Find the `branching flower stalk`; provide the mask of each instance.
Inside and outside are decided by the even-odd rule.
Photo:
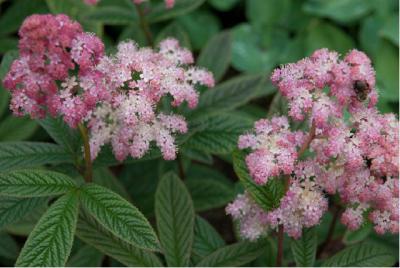
[[[78,127],[80,131],[82,138],[83,142],[84,156],[85,167],[84,176],[86,182],[88,183],[92,182],[93,171],[91,155],[90,150],[89,138],[87,129],[83,124],[79,124]]]

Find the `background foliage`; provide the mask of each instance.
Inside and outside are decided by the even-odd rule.
[[[210,0],[176,0],[176,7],[166,11],[162,1],[151,0],[151,5],[144,4],[145,11],[150,7],[148,17],[153,35],[157,42],[168,36],[176,37],[182,44],[195,52],[198,64],[209,68],[219,82],[216,88],[203,92],[197,110],[184,112],[189,118],[191,133],[181,138],[181,154],[177,161],[167,162],[160,159],[157,151],[149,155],[146,161],[130,161],[121,166],[105,152],[96,160],[94,182],[124,197],[120,199],[102,188],[87,187],[82,201],[85,207],[112,229],[114,222],[103,216],[111,201],[128,208],[133,204],[157,227],[161,245],[176,251],[164,252],[167,265],[233,266],[238,265],[273,266],[276,250],[273,236],[256,244],[240,242],[234,227],[224,211],[224,206],[246,187],[253,187],[243,164],[243,155],[235,150],[238,135],[251,127],[254,120],[285,110],[285,105],[269,82],[269,74],[277,66],[309,55],[315,49],[325,47],[336,50],[343,54],[353,47],[363,50],[372,58],[377,74],[377,85],[380,93],[379,110],[398,113],[399,96],[398,17],[398,2],[394,0]],[[65,13],[79,21],[87,31],[95,32],[105,41],[108,53],[113,51],[118,41],[132,39],[144,46],[147,40],[139,27],[139,17],[129,0],[102,0],[96,7],[88,7],[80,0],[0,0],[0,51],[2,59],[0,74],[2,80],[16,54],[18,38],[17,31],[24,19],[34,13]],[[54,119],[34,120],[12,117],[8,109],[9,93],[0,87],[0,142],[8,142],[0,147],[0,172],[22,167],[53,164],[55,170],[79,178],[65,161],[79,152],[79,135]],[[368,224],[355,232],[346,231],[340,223],[336,226],[333,243],[324,259],[336,253],[346,245],[352,246],[322,263],[313,263],[316,250],[314,241],[321,245],[327,235],[332,212],[325,216],[321,225],[307,232],[301,241],[291,244],[289,240],[285,241],[285,264],[345,266],[354,265],[347,256],[352,255],[361,260],[375,253],[370,263],[360,265],[393,265],[398,251],[398,237],[389,235],[377,236]],[[143,251],[127,243],[123,239],[132,235],[128,228],[115,230],[120,240],[104,229],[101,234],[102,244],[92,247],[99,240],[89,227],[103,228],[88,215],[80,215],[78,220],[75,196],[71,193],[58,200],[44,217],[57,221],[51,214],[66,208],[72,216],[72,223],[60,220],[60,224],[77,224],[77,233],[67,265],[71,266],[126,265],[155,266],[161,263],[156,255],[143,256]],[[45,188],[41,197],[29,198],[29,189],[20,188],[24,196],[16,197],[0,196],[0,265],[14,265],[26,237],[50,204]],[[281,191],[281,184],[266,189],[257,188],[252,192],[254,199],[268,197],[268,208],[273,207]],[[65,180],[47,191],[54,193],[54,187],[62,193],[75,182]],[[169,237],[168,229],[174,229],[182,239]],[[103,199],[96,203],[90,196],[90,191]],[[183,184],[169,171],[184,177]],[[46,233],[58,231],[42,225]],[[29,247],[35,248],[35,240],[28,240]],[[52,182],[52,177],[47,174],[44,179]],[[155,242],[150,239],[147,243],[151,248]],[[15,174],[28,180],[24,174]],[[10,207],[16,212],[10,215]],[[186,223],[177,226],[176,221]],[[164,186],[157,190],[158,183]],[[11,158],[16,161],[4,161]],[[72,207],[65,206],[72,202]],[[66,235],[71,244],[72,239]],[[122,218],[115,221],[126,221]]]

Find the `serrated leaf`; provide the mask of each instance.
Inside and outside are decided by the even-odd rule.
[[[204,219],[197,215],[195,221],[194,233],[194,237],[192,253],[192,257],[195,262],[196,263],[202,259],[209,255],[221,247],[225,246],[225,242],[222,238],[210,223],[209,223]]]
[[[199,103],[196,110],[191,114],[202,115],[208,112],[213,112],[217,113],[223,111],[229,111],[234,109],[248,102],[259,89],[259,88],[265,81],[266,77],[263,73],[262,75],[246,75],[237,77],[229,80],[220,84],[214,88],[208,90],[203,93],[200,98]]]
[[[162,21],[183,15],[197,8],[204,3],[205,0],[176,0],[173,8],[169,9],[166,9],[165,4],[162,2],[159,3],[153,7],[152,7],[151,11],[146,18],[147,18],[150,23],[153,23]]]
[[[80,247],[76,253],[71,255],[66,265],[68,267],[100,267],[104,256],[103,254],[93,247],[88,245],[84,245]]]
[[[198,267],[235,267],[243,265],[248,263],[254,260],[264,252],[265,247],[263,242],[254,243],[254,242],[243,241],[223,247],[217,250],[203,259],[195,265]]]
[[[25,243],[25,244],[16,262],[16,266],[64,266],[71,251],[78,215],[78,197],[76,192],[70,192],[56,201],[39,221]]]
[[[315,228],[308,228],[303,230],[303,234],[298,240],[292,239],[291,246],[292,251],[297,267],[313,267],[315,262],[317,246],[318,246],[318,241],[316,232]]]
[[[361,241],[368,237],[369,235],[373,230],[373,224],[370,222],[366,222],[358,229],[359,230],[351,231],[347,229],[345,233],[343,238],[343,242],[347,245],[356,243]]]
[[[77,229],[77,236],[86,243],[91,245],[100,251],[129,267],[135,266],[146,267],[161,267],[162,264],[156,255],[148,251],[137,248],[117,237],[112,233],[106,229],[91,216],[87,212],[81,211],[78,222]]]
[[[0,256],[1,258],[5,258],[13,261],[17,258],[19,251],[19,247],[16,241],[10,235],[3,231],[0,231]]]
[[[130,202],[131,202],[131,198],[129,194],[126,190],[124,186],[115,176],[108,168],[102,167],[103,168],[98,168],[93,171],[93,182],[111,190],[123,197]]]
[[[34,197],[58,195],[65,193],[77,187],[77,183],[65,175],[57,172],[41,170],[18,170],[0,174],[0,194],[2,195],[18,197]]]
[[[39,207],[43,206],[43,204],[47,203],[47,198],[20,198],[4,196],[0,196],[0,229],[10,224],[17,222],[22,219],[28,214]]]
[[[0,144],[0,172],[4,172],[9,170],[16,169],[38,166],[48,164],[71,163],[72,160],[68,154],[59,146],[54,144],[38,142],[5,142]]]
[[[10,67],[12,63],[18,56],[18,51],[14,50],[6,53],[3,56],[0,67],[0,81],[2,81],[9,70]],[[4,89],[2,83],[0,83],[0,119],[6,110],[9,104],[9,100],[10,96],[9,92]]]
[[[348,247],[339,252],[327,260],[323,262],[321,266],[330,267],[389,267],[394,265],[396,261],[395,256],[391,252],[391,250],[379,245],[371,243],[360,243],[353,246]]]
[[[92,184],[88,184],[81,188],[81,192],[80,197],[83,208],[87,211],[106,228],[118,237],[140,248],[152,250],[158,250],[158,242],[154,231],[148,221],[139,210],[123,198],[110,190],[98,185]]]
[[[197,60],[197,65],[207,68],[208,70],[212,72],[216,81],[219,81],[223,76],[227,70],[230,64],[231,58],[231,44],[232,40],[230,32],[226,31],[218,34],[211,38],[202,50]]]
[[[185,186],[179,178],[174,173],[167,173],[160,181],[157,188],[155,202],[155,211],[159,236],[162,247],[168,266],[188,266],[193,242],[193,238],[194,220],[195,216],[192,201],[188,192]]]
[[[15,117],[11,115],[0,122],[0,141],[16,141],[25,140],[32,136],[38,128],[38,124],[34,121],[27,117]]]
[[[233,164],[234,170],[240,181],[256,202],[263,208],[268,211],[279,206],[280,200],[284,193],[284,189],[283,185],[279,179],[273,179],[269,180],[267,184],[263,185],[259,185],[255,183],[249,174],[245,161],[245,152],[237,150],[233,152]]]
[[[239,135],[250,129],[253,123],[248,117],[244,117],[237,113],[223,113],[221,114],[213,114],[209,116],[207,115],[200,117],[190,123],[192,129],[197,129],[191,137],[186,141],[185,146],[188,148],[196,149],[207,153],[220,154],[227,154],[232,152],[237,146],[237,142]]]
[[[71,128],[65,123],[61,117],[56,118],[48,116],[44,119],[38,120],[38,123],[43,127],[53,140],[64,148],[68,153],[75,154],[80,148],[80,136],[77,130]]]
[[[87,20],[99,22],[103,23],[107,25],[127,25],[138,21],[138,17],[135,9],[127,9],[122,7],[116,6],[109,6],[105,7],[97,7],[92,11],[88,13],[85,17]]]
[[[203,211],[224,206],[229,202],[232,201],[235,196],[233,185],[231,186],[223,183],[212,178],[192,178],[188,177],[185,183],[188,189],[193,200],[193,203],[196,211]]]

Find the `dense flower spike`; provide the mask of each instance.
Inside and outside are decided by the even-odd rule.
[[[289,116],[296,121],[309,120],[310,134],[290,130],[288,120],[284,117],[275,117],[270,120],[264,119],[257,121],[255,127],[255,134],[247,134],[240,136],[238,144],[239,149],[249,148],[253,151],[246,157],[246,163],[250,173],[256,183],[264,184],[269,180],[285,174],[289,184],[287,192],[281,200],[278,208],[267,213],[267,223],[264,229],[277,227],[282,224],[289,237],[300,238],[303,227],[310,227],[318,224],[328,205],[325,194],[333,195],[338,193],[342,203],[347,206],[340,220],[351,230],[357,230],[368,218],[375,226],[376,232],[380,234],[387,232],[398,233],[399,223],[399,151],[399,120],[392,114],[381,115],[374,106],[377,102],[377,93],[375,87],[375,74],[369,58],[360,51],[352,50],[341,61],[337,52],[322,49],[314,52],[311,57],[281,67],[273,72],[272,80],[289,102]],[[299,156],[308,149],[311,153],[303,161]],[[241,221],[249,220],[233,216]],[[347,118],[343,115],[347,109]]]
[[[290,174],[293,170],[297,155],[296,147],[299,146],[304,138],[304,134],[300,131],[296,132],[290,132],[287,117],[276,117],[271,120],[261,119],[255,123],[255,134],[248,134],[240,136],[238,145],[240,149],[249,148],[255,151],[251,153],[245,159],[251,175],[257,184],[265,184],[269,178],[283,174]]]
[[[97,66],[97,71],[103,74],[107,85],[108,91],[112,92],[112,99],[110,103],[100,104],[88,118],[89,122],[92,159],[96,157],[101,147],[107,143],[111,143],[114,153],[118,160],[123,160],[129,155],[136,159],[142,157],[150,149],[150,142],[155,141],[156,145],[160,148],[164,158],[168,160],[175,159],[177,150],[173,137],[173,133],[185,133],[187,129],[186,121],[182,116],[171,114],[164,114],[157,111],[157,107],[162,97],[168,95],[172,97],[171,106],[177,106],[186,101],[190,108],[194,108],[198,101],[198,94],[195,89],[195,84],[202,84],[210,87],[214,85],[213,75],[205,70],[188,65],[193,63],[193,56],[187,49],[181,48],[175,39],[166,39],[160,43],[159,52],[148,48],[140,48],[132,41],[119,44],[118,49],[115,56],[103,57]]]
[[[239,221],[240,234],[245,238],[251,240],[255,240],[261,236],[266,234],[268,230],[267,219],[267,213],[254,202],[251,198],[248,193],[245,193],[240,195],[230,204],[226,207],[226,211],[228,215],[231,215],[233,219]]]
[[[11,108],[16,115],[28,114],[34,118],[43,118],[47,112],[54,116],[61,114],[71,127],[76,127],[95,106],[98,101],[104,100],[109,97],[102,82],[103,78],[100,73],[93,69],[104,53],[104,46],[100,39],[92,34],[82,32],[81,26],[64,15],[32,15],[25,20],[19,31],[20,38],[19,45],[20,57],[12,63],[11,68],[4,79],[4,86],[12,92]],[[61,88],[57,87],[61,83]]]

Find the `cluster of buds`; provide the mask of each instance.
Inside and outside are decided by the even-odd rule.
[[[164,96],[172,97],[171,105],[175,107],[187,102],[189,108],[195,108],[198,102],[198,93],[195,89],[196,84],[214,87],[214,81],[212,73],[194,66],[192,53],[179,45],[176,39],[167,39],[161,42],[158,49],[140,48],[133,42],[126,42],[119,44],[117,54],[108,56],[104,55],[104,43],[93,34],[83,32],[81,26],[64,15],[32,15],[25,20],[19,32],[20,38],[19,47],[20,57],[13,62],[10,70],[3,81],[5,87],[12,93],[11,108],[17,116],[28,114],[33,118],[43,118],[48,114],[52,116],[61,116],[70,127],[75,128],[79,124],[87,124],[90,132],[91,156],[93,160],[104,144],[111,143],[115,155],[118,160],[123,160],[129,155],[135,158],[140,158],[149,150],[150,142],[154,141],[160,149],[165,159],[170,160],[176,157],[175,133],[186,133],[187,125],[183,116],[170,113],[162,113],[160,105]]]
[[[277,69],[273,73],[271,79],[289,103],[288,114],[293,121],[308,121],[309,132],[291,131],[286,117],[275,117],[270,120],[263,119],[255,123],[255,134],[244,134],[239,139],[239,148],[249,148],[253,150],[246,158],[246,163],[250,173],[256,183],[263,184],[272,179],[287,178],[289,186],[287,191],[280,201],[279,207],[267,212],[267,222],[262,232],[258,226],[255,233],[262,234],[269,229],[282,225],[289,236],[299,238],[302,232],[302,228],[317,225],[328,207],[328,196],[338,193],[341,203],[346,208],[340,220],[351,230],[357,230],[365,220],[369,220],[374,224],[376,232],[380,234],[387,232],[398,233],[399,223],[399,189],[398,185],[399,173],[398,167],[399,126],[398,119],[392,114],[380,114],[375,106],[377,102],[377,92],[375,88],[375,74],[369,58],[360,51],[352,50],[341,60],[336,52],[321,49],[314,52],[312,56]],[[232,215],[231,203],[226,212]],[[301,157],[306,150],[310,152],[307,157]],[[345,111],[350,116],[344,117]],[[253,226],[247,222],[245,226]]]

